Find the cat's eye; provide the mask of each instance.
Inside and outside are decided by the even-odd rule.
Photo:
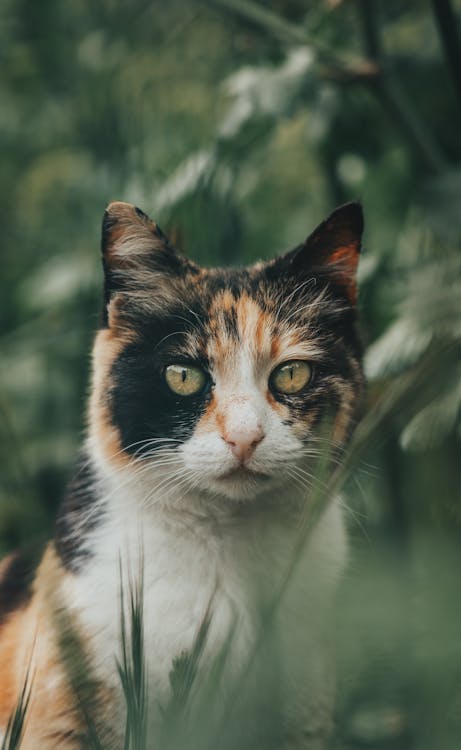
[[[165,379],[170,389],[175,393],[182,396],[190,396],[195,395],[204,389],[207,382],[207,376],[203,369],[197,366],[177,364],[173,364],[166,367],[165,372]]]
[[[295,394],[302,390],[309,382],[312,376],[312,367],[306,361],[300,360],[293,360],[279,365],[272,373],[270,377],[270,385],[272,389],[280,393],[288,395]]]

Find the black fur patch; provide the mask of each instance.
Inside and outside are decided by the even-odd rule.
[[[159,317],[140,322],[137,328],[138,338],[137,342],[127,346],[113,365],[111,373],[112,385],[108,397],[113,420],[120,432],[122,445],[127,452],[138,455],[156,446],[147,444],[144,450],[141,442],[158,438],[172,438],[172,445],[186,440],[193,434],[196,424],[204,412],[211,398],[209,387],[197,395],[186,397],[178,396],[169,389],[164,376],[165,369],[168,365],[190,363],[197,364],[207,370],[208,364],[204,356],[204,347],[200,346],[201,321],[206,322],[206,312],[179,307],[174,311],[170,311],[165,318]],[[197,346],[193,357],[189,353],[186,342],[187,335],[190,330],[197,332]],[[157,446],[163,449],[167,445],[162,442]]]
[[[31,597],[31,585],[35,572],[37,560],[29,555],[17,552],[12,554],[9,559],[9,563],[0,581],[0,626],[4,623],[9,615],[14,611],[27,605]]]
[[[54,542],[57,553],[65,568],[75,573],[79,570],[84,562],[91,557],[91,553],[86,544],[88,535],[101,521],[102,509],[98,509],[98,513],[90,514],[97,500],[94,475],[87,459],[82,457],[76,472],[68,487],[63,501],[59,509],[56,522]]]
[[[223,325],[225,329],[224,333],[229,337],[237,341],[240,341],[240,332],[238,326],[237,313],[235,307],[232,307],[223,317]]]
[[[134,208],[138,216],[143,219],[148,220],[148,216],[147,215],[143,210],[136,206]]]

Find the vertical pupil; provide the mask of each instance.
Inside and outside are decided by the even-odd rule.
[[[289,370],[290,374],[290,379],[293,380],[294,372],[294,368],[292,365]]]
[[[181,374],[182,382],[184,383],[187,377],[187,371],[186,369],[182,369]]]

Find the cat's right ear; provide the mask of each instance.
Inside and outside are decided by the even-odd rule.
[[[283,270],[297,279],[307,275],[329,284],[345,297],[354,308],[357,303],[357,289],[356,274],[361,247],[364,224],[362,206],[355,201],[339,207],[319,225],[300,246],[275,261],[274,269]]]
[[[155,279],[161,282],[168,276],[175,276],[184,270],[184,260],[175,251],[157,224],[153,221],[140,209],[128,203],[116,201],[109,204],[103,216],[101,248],[104,273],[104,324],[108,323],[108,307],[115,293],[133,290],[138,291],[152,286]]]

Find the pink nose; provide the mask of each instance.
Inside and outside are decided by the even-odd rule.
[[[224,434],[223,438],[236,458],[243,463],[251,457],[256,447],[263,439],[265,434],[262,428],[259,425],[250,431],[244,430],[246,431],[232,430],[228,431]]]

